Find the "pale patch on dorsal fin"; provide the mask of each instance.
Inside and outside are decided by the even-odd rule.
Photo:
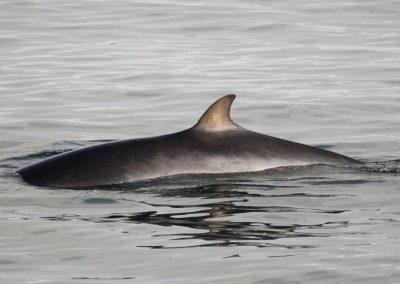
[[[238,128],[238,126],[234,123],[230,117],[230,112],[231,106],[236,96],[232,94],[223,97],[218,100],[210,106],[207,110],[202,116],[193,128],[207,131],[220,131]]]

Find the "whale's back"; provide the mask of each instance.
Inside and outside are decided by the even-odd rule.
[[[230,108],[235,96],[231,95],[222,98],[209,107],[195,126],[187,130],[172,134],[142,139],[133,139],[107,143],[61,154],[24,168],[18,172],[24,180],[33,185],[57,187],[82,187],[111,184],[134,181],[178,174],[225,173],[258,171],[278,167],[315,164],[347,165],[360,162],[339,154],[306,145],[269,136],[247,130],[234,123],[230,117]]]

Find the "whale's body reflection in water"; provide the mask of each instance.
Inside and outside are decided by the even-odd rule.
[[[315,245],[293,244],[277,244],[270,241],[280,239],[297,238],[330,237],[334,235],[345,235],[358,234],[354,232],[340,231],[351,223],[343,215],[352,209],[344,208],[328,208],[324,205],[327,199],[350,198],[352,194],[324,192],[321,187],[332,185],[344,186],[380,181],[372,178],[370,180],[354,178],[355,169],[343,169],[325,166],[297,167],[282,173],[277,171],[265,176],[259,176],[259,180],[237,177],[210,177],[205,184],[192,186],[197,183],[205,182],[204,177],[191,177],[161,180],[159,183],[147,182],[108,187],[102,189],[117,190],[121,195],[119,202],[141,203],[151,210],[136,212],[117,212],[107,215],[86,216],[78,215],[45,216],[45,219],[60,221],[76,219],[92,222],[103,223],[117,222],[154,225],[161,227],[173,227],[177,229],[164,234],[157,231],[152,238],[167,238],[163,245],[152,244],[151,240],[146,240],[147,245],[137,244],[137,246],[156,249],[204,246],[250,246],[261,247],[274,246],[311,248]],[[347,179],[332,179],[314,174],[328,171],[348,172]],[[115,202],[109,199],[91,199],[84,201],[89,204],[97,203],[104,204]],[[123,233],[135,233],[135,225],[129,230]],[[135,195],[139,195],[141,200],[136,200]],[[304,175],[307,171],[310,175]]]

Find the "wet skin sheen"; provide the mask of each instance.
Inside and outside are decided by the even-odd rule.
[[[58,155],[22,169],[18,172],[26,182],[39,186],[62,187],[81,187],[121,183],[178,174],[223,173],[259,171],[271,168],[287,166],[316,164],[349,165],[359,163],[357,160],[325,150],[265,135],[247,130],[233,123],[229,116],[229,109],[234,97],[227,96],[222,98],[211,106],[196,126],[187,130],[172,134],[149,138],[125,140],[98,145],[77,150]]]

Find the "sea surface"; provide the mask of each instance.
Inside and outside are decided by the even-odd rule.
[[[195,1],[190,0],[110,1],[88,1],[0,0],[0,283],[230,283],[400,283],[400,2],[396,0],[369,0]],[[231,112],[235,122],[248,129],[334,151],[363,161],[366,165],[356,168],[340,168],[316,166],[233,176],[182,177],[85,190],[39,188],[25,184],[15,173],[17,169],[59,153],[111,140],[160,135],[190,128],[214,100],[231,93],[238,95]]]

